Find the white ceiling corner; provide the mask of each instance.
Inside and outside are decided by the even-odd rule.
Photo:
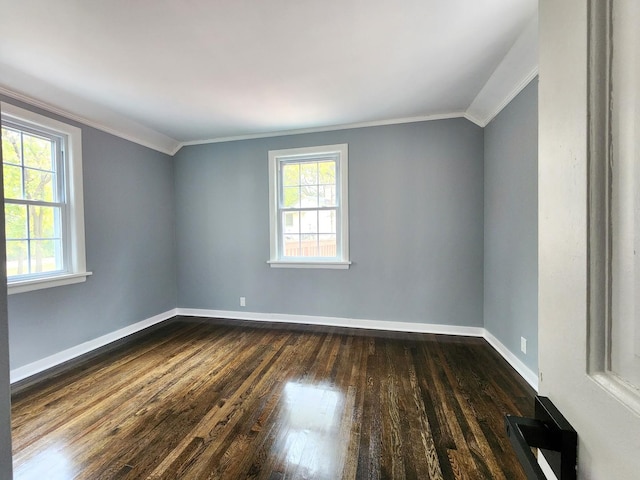
[[[41,100],[31,95],[27,95],[0,85],[0,94],[60,116],[86,125],[163,153],[173,156],[182,146],[178,141],[124,116],[108,108],[96,107],[92,102],[66,95],[60,91],[51,102]],[[29,80],[22,77],[21,72],[14,72],[15,77],[21,78],[17,83],[21,85],[27,84]],[[6,67],[0,67],[2,71],[1,79],[5,80],[10,69]],[[58,105],[65,105],[65,108]]]
[[[0,93],[171,155],[184,145],[447,118],[463,117],[483,127],[537,74],[537,0],[407,0],[400,4],[391,0],[312,0],[305,2],[266,0],[192,0],[187,3],[176,0],[110,0],[106,2],[58,0],[53,10],[47,0],[0,0]]]
[[[510,49],[465,113],[465,117],[482,127],[486,126],[517,94],[532,81],[538,73],[538,17],[535,15]]]

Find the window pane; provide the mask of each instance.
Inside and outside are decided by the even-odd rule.
[[[300,232],[299,221],[299,212],[283,212],[282,224],[283,232],[286,234],[292,233],[296,233],[296,234]]]
[[[51,171],[54,170],[53,142],[51,140],[27,134],[23,134],[24,166],[34,168]]]
[[[6,239],[27,239],[27,209],[26,205],[5,204],[5,219]]]
[[[38,206],[29,206],[29,234],[31,239],[41,239],[60,238],[61,229],[60,228],[60,208],[56,207]]]
[[[302,208],[313,208],[318,207],[318,186],[304,186],[300,188],[300,203]]]
[[[324,185],[319,187],[319,207],[330,207],[337,206],[336,189],[335,185]]]
[[[335,184],[335,169],[336,165],[334,161],[329,162],[322,162],[318,163],[319,184]]]
[[[318,235],[301,235],[301,257],[318,257]]]
[[[283,239],[283,248],[285,257],[296,257],[300,256],[300,235],[285,235]]]
[[[6,165],[3,165],[3,172],[4,192],[5,198],[21,199],[23,198],[22,191],[22,168],[18,166]]]
[[[2,152],[3,162],[6,163],[21,165],[21,144],[20,133],[13,129],[2,127]]]
[[[9,277],[17,275],[21,275],[29,273],[28,269],[27,242],[26,240],[7,240],[6,244],[7,252],[7,276]]]
[[[303,185],[318,185],[318,165],[315,161],[314,163],[306,163],[300,164],[300,183]]]
[[[283,197],[282,201],[283,207],[288,208],[300,208],[300,188],[296,186],[297,187],[284,187],[283,192]]]
[[[318,233],[318,211],[304,211],[300,212],[301,220],[300,222],[301,226],[301,233]]]
[[[332,264],[338,260],[348,261],[348,239],[341,226],[348,221],[348,210],[341,210],[348,200],[346,194],[347,182],[342,183],[341,175],[347,170],[348,159],[346,143],[341,145],[323,146],[269,151],[269,189],[272,203],[269,210],[278,216],[271,219],[271,230],[270,249],[272,253],[271,262],[275,264],[279,260],[300,261],[300,266],[316,263]]]
[[[53,180],[54,176],[52,172],[47,172],[25,168],[25,194],[27,199],[51,202],[54,201]]]
[[[319,235],[319,251],[318,256],[323,257],[336,257],[337,253],[336,244],[337,246],[336,234],[330,235]]]
[[[319,227],[318,228],[319,233],[336,233],[336,210],[323,210],[318,212]]]
[[[56,271],[63,269],[61,259],[61,240],[33,240],[30,242],[31,266],[31,273],[40,273]]]
[[[295,186],[299,185],[299,181],[300,169],[299,164],[284,164],[282,169],[283,181],[283,186]]]
[[[45,283],[38,284],[37,288],[48,287],[57,284],[48,280],[64,272],[85,272],[84,231],[82,222],[73,222],[73,212],[82,210],[82,176],[66,177],[66,173],[81,169],[82,161],[81,129],[17,107],[3,104],[2,132],[3,180],[5,188],[5,226],[7,234],[7,268],[12,276],[9,287],[16,282],[37,277],[47,277]],[[18,285],[18,291],[26,291],[32,288],[28,285]],[[78,281],[83,281],[85,277],[78,277]],[[76,211],[75,202],[80,202]],[[77,262],[66,261],[77,258]]]

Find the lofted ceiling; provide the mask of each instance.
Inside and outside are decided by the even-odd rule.
[[[482,126],[537,73],[537,0],[55,0],[0,0],[0,93],[61,113],[170,154],[186,144],[305,131],[464,116]]]

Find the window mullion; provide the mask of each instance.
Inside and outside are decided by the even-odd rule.
[[[27,273],[30,274],[32,273],[31,268],[32,263],[31,260],[31,241],[30,226],[31,222],[30,215],[31,217],[30,209],[27,207],[26,212],[27,246]]]
[[[332,206],[328,207],[280,207],[280,210],[284,212],[293,212],[314,211],[327,211],[338,210],[338,207]]]
[[[21,170],[20,175],[21,173],[21,192],[22,198],[26,198],[25,176],[26,178],[24,167],[25,169],[24,162],[24,134],[22,130],[20,130],[20,166]]]
[[[271,231],[272,253],[270,264],[290,263],[300,266],[307,264],[327,264],[327,268],[349,268],[335,265],[349,265],[348,250],[343,249],[341,243],[345,239],[346,218],[341,218],[342,198],[346,196],[342,175],[346,181],[347,144],[269,151],[272,225]],[[321,242],[321,234],[327,234],[326,238]],[[344,172],[341,160],[344,159]]]
[[[19,205],[35,206],[56,207],[60,208],[65,206],[65,203],[57,202],[51,202],[35,200],[25,199],[20,199],[6,198],[4,203],[9,203]]]
[[[62,139],[56,140],[56,165],[58,174],[56,178],[56,186],[57,190],[56,194],[57,200],[61,203],[60,216],[59,221],[61,225],[56,225],[56,231],[59,227],[58,235],[61,236],[61,251],[56,249],[55,254],[56,258],[56,262],[60,262],[64,270],[69,272],[73,270],[70,253],[72,249],[72,228],[70,224],[70,210],[71,206],[68,200],[69,199],[67,178],[69,173],[67,166],[67,160],[64,147],[64,143]]]
[[[45,288],[83,282],[90,273],[86,271],[86,256],[84,240],[84,214],[82,180],[82,130],[77,127],[1,101],[2,126],[9,128],[20,142],[19,159],[14,165],[20,169],[20,178],[10,177],[12,191],[19,190],[18,198],[5,198],[5,203],[16,212],[15,216],[8,217],[13,237],[27,236],[20,242],[12,244],[13,250],[7,261],[12,267],[8,280],[9,293],[18,293]],[[21,269],[15,267],[26,262],[27,266]]]
[[[65,256],[59,252],[67,248],[64,244],[67,234],[60,227],[65,221],[65,211],[67,206],[60,192],[61,181],[64,175],[61,159],[62,138],[45,128],[30,126],[19,121],[11,121],[6,124],[17,133],[20,143],[19,158],[20,178],[20,198],[4,198],[5,204],[19,206],[24,210],[24,238],[16,239],[24,243],[26,250],[19,254],[27,264],[24,273],[10,275],[18,280],[31,276],[41,276],[51,272],[67,271],[67,266],[60,260]],[[48,175],[51,179],[45,189],[51,188],[54,201],[43,200],[47,194],[47,190],[38,190],[30,191],[29,175],[41,176]],[[36,219],[34,208],[39,208],[43,229],[34,230]],[[34,271],[34,260],[42,259],[43,271],[38,271]],[[30,147],[35,145],[37,149],[26,151]],[[38,145],[47,145],[43,150]],[[34,249],[39,250],[34,257]],[[36,198],[27,198],[28,194]],[[38,270],[40,270],[40,262],[38,261]]]

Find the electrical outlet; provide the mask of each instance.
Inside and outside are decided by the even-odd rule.
[[[240,305],[241,307],[245,307],[246,305],[246,298],[243,296],[241,296],[240,299]]]
[[[521,338],[521,351],[526,354],[527,350],[527,342],[526,338],[522,337]]]

